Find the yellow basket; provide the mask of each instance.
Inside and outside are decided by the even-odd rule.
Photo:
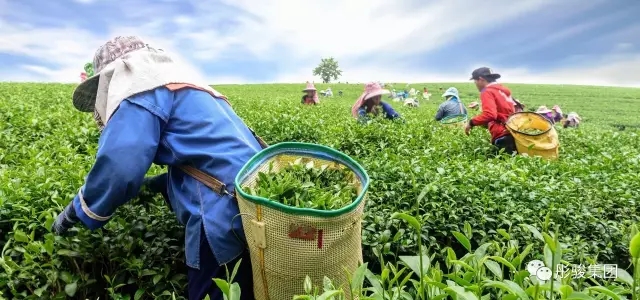
[[[369,177],[359,164],[346,155],[330,148],[319,145],[300,143],[281,143],[262,150],[246,163],[235,179],[236,193],[246,239],[249,247],[253,272],[254,296],[256,300],[285,300],[304,293],[303,284],[306,276],[310,277],[314,285],[322,287],[324,276],[330,278],[336,287],[343,288],[347,299],[351,298],[346,271],[353,273],[363,261],[362,253],[361,224],[369,181]],[[352,184],[358,188],[358,198],[347,206],[336,210],[321,210],[293,207],[246,193],[247,188],[255,185],[259,172],[268,172],[271,164],[274,172],[300,158],[305,163],[313,161],[317,165],[326,165],[330,168],[347,168],[354,172]]]
[[[539,114],[531,112],[518,112],[510,116],[506,123],[506,128],[514,138],[517,150],[521,154],[526,154],[529,156],[537,156],[549,159],[556,159],[559,155],[559,141],[557,132],[552,124],[545,118]],[[541,133],[533,134],[525,132],[526,129],[536,129],[542,131]]]

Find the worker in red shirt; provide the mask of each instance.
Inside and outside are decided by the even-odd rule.
[[[473,71],[471,78],[480,92],[480,97],[482,109],[482,113],[474,118],[470,119],[465,129],[465,133],[469,135],[472,128],[476,126],[482,126],[488,128],[491,135],[491,143],[499,149],[503,149],[507,153],[517,152],[514,139],[505,126],[508,117],[515,112],[514,107],[515,103],[512,99],[510,90],[495,81],[502,76],[499,74],[493,73],[491,69],[487,67],[482,67]]]

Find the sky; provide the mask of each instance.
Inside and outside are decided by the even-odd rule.
[[[136,0],[117,1],[96,0],[0,0],[0,81],[78,82],[84,64],[91,61],[97,48],[113,37],[120,35],[137,35],[151,46],[163,49],[204,77],[212,84],[322,81],[311,73],[322,57],[335,57],[343,71],[340,82],[465,82],[475,67],[487,66],[501,74],[504,82],[640,86],[640,1],[636,0],[374,0]]]

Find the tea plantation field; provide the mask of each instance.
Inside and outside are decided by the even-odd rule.
[[[266,142],[301,141],[331,146],[351,156],[363,165],[372,179],[363,227],[364,254],[368,269],[365,286],[373,286],[372,299],[392,299],[393,293],[419,299],[417,289],[430,300],[456,294],[461,299],[549,299],[551,289],[568,299],[631,299],[633,269],[631,264],[636,254],[640,255],[640,244],[628,247],[640,217],[640,89],[620,88],[508,84],[515,96],[529,107],[560,105],[565,113],[576,110],[584,119],[579,129],[557,128],[561,143],[559,161],[521,157],[489,157],[489,132],[476,127],[468,138],[461,130],[443,127],[432,119],[441,100],[437,88],[457,87],[465,104],[477,100],[478,92],[472,84],[414,84],[414,88],[428,87],[434,96],[414,109],[393,103],[407,123],[378,122],[362,127],[351,118],[350,107],[361,92],[362,85],[331,84],[335,96],[312,108],[299,105],[303,85],[232,85],[215,87],[230,98],[235,110]],[[161,199],[136,199],[119,209],[114,218],[102,230],[75,229],[73,237],[57,237],[48,232],[53,219],[74,196],[93,163],[99,134],[90,114],[77,113],[70,102],[74,85],[0,83],[0,271],[0,299],[126,299],[183,298],[186,282],[183,247],[184,231]],[[527,261],[541,259],[551,268],[557,264],[618,264],[618,280],[578,278],[539,286],[525,273]],[[426,254],[423,281],[409,271],[421,272],[413,258],[401,263],[399,256],[417,255],[419,241]],[[396,212],[406,213],[405,220],[391,217]],[[403,264],[411,267],[397,275]],[[150,174],[163,170],[155,165]]]

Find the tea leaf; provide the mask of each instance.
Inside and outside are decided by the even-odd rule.
[[[77,284],[78,283],[74,282],[72,283],[66,284],[64,289],[66,294],[71,297],[72,297],[76,294],[77,290]]]
[[[471,245],[469,239],[463,234],[459,232],[456,231],[452,232],[452,233],[458,241],[459,242],[464,246],[467,251],[471,252]]]
[[[635,259],[636,259],[640,258],[640,232],[639,232],[632,238],[629,245],[629,249],[631,256]]]

